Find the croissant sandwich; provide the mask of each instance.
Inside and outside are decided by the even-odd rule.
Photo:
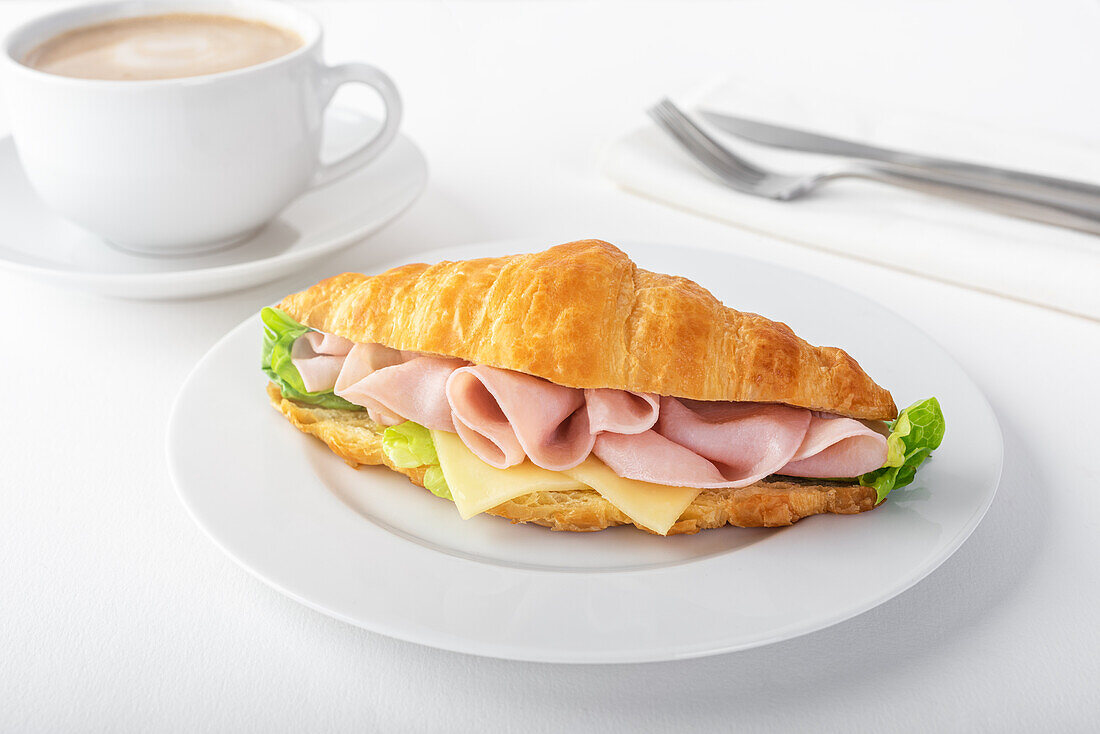
[[[726,307],[702,287],[688,279],[640,270],[622,251],[604,241],[587,240],[508,257],[402,266],[374,276],[345,272],[264,309],[264,366],[271,403],[297,428],[320,439],[352,466],[383,464],[453,504],[464,519],[483,512],[556,530],[587,531],[628,524],[660,535],[692,532],[723,526],[782,526],[819,513],[852,514],[872,509],[894,488],[911,482],[917,467],[942,440],[944,420],[934,397],[898,413],[892,397],[840,348],[811,346],[781,323]]]

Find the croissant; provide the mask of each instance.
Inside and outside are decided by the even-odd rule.
[[[875,383],[849,355],[838,348],[810,346],[786,325],[726,307],[701,286],[687,279],[639,269],[620,249],[600,240],[583,240],[532,254],[398,267],[378,275],[341,274],[282,300],[280,309],[299,323],[346,344],[338,359],[365,345],[382,352],[369,358],[386,367],[419,359],[445,373],[484,368],[505,371],[516,380],[533,380],[581,402],[567,405],[550,442],[568,434],[584,435],[595,413],[585,417],[583,404],[612,391],[648,402],[653,415],[647,426],[619,429],[627,446],[660,445],[679,434],[661,425],[674,408],[706,428],[718,406],[735,405],[774,411],[801,409],[799,442],[819,413],[867,422],[894,419],[898,412],[890,393]],[[536,487],[484,510],[490,514],[560,530],[587,531],[628,523],[661,534],[691,533],[728,524],[745,527],[788,525],[815,513],[858,513],[875,507],[876,491],[853,480],[834,481],[773,474],[730,480],[728,467],[715,459],[714,476],[693,484],[681,513],[659,527],[643,523],[595,488]],[[353,466],[383,464],[425,487],[427,467],[398,465],[383,449],[383,434],[405,412],[363,397],[364,411],[315,404],[272,383],[267,390],[272,403],[295,427],[318,438]],[[422,422],[433,429],[481,439],[458,408]],[[493,430],[515,410],[490,382],[477,387],[498,402],[483,411]],[[618,472],[613,443],[594,430],[578,456],[591,452]],[[512,427],[522,461],[538,460],[518,426]],[[690,429],[680,441],[695,448]]]

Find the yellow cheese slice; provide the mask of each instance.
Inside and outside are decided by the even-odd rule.
[[[488,465],[471,452],[455,433],[432,430],[432,436],[443,473],[461,516],[466,519],[516,497],[536,491],[562,491],[593,488],[636,523],[664,536],[699,493],[699,489],[667,486],[621,478],[595,457],[590,455],[581,465],[564,472],[554,472],[537,467],[527,459],[521,464],[501,470]]]
[[[543,469],[526,460],[521,464],[504,469],[498,469],[487,464],[470,451],[455,433],[431,430],[432,437],[443,473],[461,517],[466,519],[516,497],[536,491],[566,491],[587,488],[584,484],[564,474]]]
[[[636,523],[664,536],[672,526],[700,493],[701,489],[669,486],[622,478],[615,474],[607,465],[590,455],[583,463],[563,473],[593,488]]]

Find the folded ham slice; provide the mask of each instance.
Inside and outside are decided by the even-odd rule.
[[[739,487],[747,486],[775,472],[789,462],[801,445],[811,418],[809,411],[788,406],[750,403],[684,401],[670,397],[662,397],[654,431],[642,435],[643,439],[632,441],[617,437],[597,447],[597,455],[621,476],[642,481],[700,488]],[[688,461],[687,453],[697,458]],[[677,447],[683,451],[674,451],[671,446]]]
[[[729,481],[712,462],[688,448],[668,439],[653,429],[642,433],[631,435],[603,433],[596,438],[593,453],[620,477],[673,486],[706,488],[727,486]]]
[[[291,360],[300,375],[307,392],[326,392],[332,390],[346,357],[355,345],[354,342],[335,335],[312,331],[300,336],[291,346]]]
[[[359,344],[348,356],[335,387],[335,394],[353,403],[366,407],[371,418],[382,425],[395,425],[410,419],[431,429],[455,432],[450,409],[444,397],[446,382],[454,371],[466,364],[463,360],[439,357],[417,356],[401,362],[407,356],[395,350],[389,355],[379,354],[370,349],[359,352]],[[375,368],[388,361],[392,363]]]
[[[748,486],[771,474],[820,478],[854,477],[882,466],[886,457],[886,437],[858,421],[837,416],[816,415],[804,409],[779,405],[690,401],[664,397],[660,404],[660,416],[653,431],[631,436],[608,433],[599,435],[593,452],[620,476],[660,484],[704,488],[735,488]]]
[[[811,417],[808,410],[782,405],[746,403],[691,401],[667,397],[662,398],[657,430],[663,435],[714,462],[730,486],[747,486],[774,472],[791,460],[802,443]]]
[[[446,399],[453,413],[455,428],[465,444],[485,462],[497,468],[505,468],[522,462],[525,456],[538,466],[555,472],[578,466],[591,452],[595,437],[590,429],[583,391],[558,385],[530,375],[476,364],[455,370],[447,382]]]
[[[411,420],[429,428],[457,433],[474,454],[493,467],[506,468],[530,459],[535,465],[555,472],[574,468],[593,453],[619,476],[664,485],[698,488],[734,488],[747,486],[771,474],[819,478],[854,477],[882,466],[887,456],[886,437],[860,421],[784,405],[697,401],[607,389],[574,390],[530,375],[450,358],[399,351],[377,344],[357,344],[333,335],[310,331],[292,345],[291,358],[309,392],[333,389],[336,395],[367,409],[371,418],[384,426]]]
[[[590,429],[593,433],[610,432],[621,434],[637,434],[648,430],[657,422],[659,410],[659,397],[655,395],[631,392],[620,390],[601,388],[584,390],[584,398],[589,419]]]
[[[883,435],[859,421],[827,414],[814,414],[811,421],[802,444],[790,462],[781,468],[777,473],[792,476],[816,478],[850,478],[877,469],[883,465],[887,454],[887,442]]]

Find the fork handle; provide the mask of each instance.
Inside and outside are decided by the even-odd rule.
[[[826,179],[853,178],[875,181],[957,201],[1002,214],[1100,235],[1100,200],[1092,207],[1078,199],[1073,204],[1056,201],[1049,197],[1022,191],[1018,187],[1000,186],[995,181],[981,182],[971,178],[959,178],[949,174],[891,164],[859,164],[827,174]]]

